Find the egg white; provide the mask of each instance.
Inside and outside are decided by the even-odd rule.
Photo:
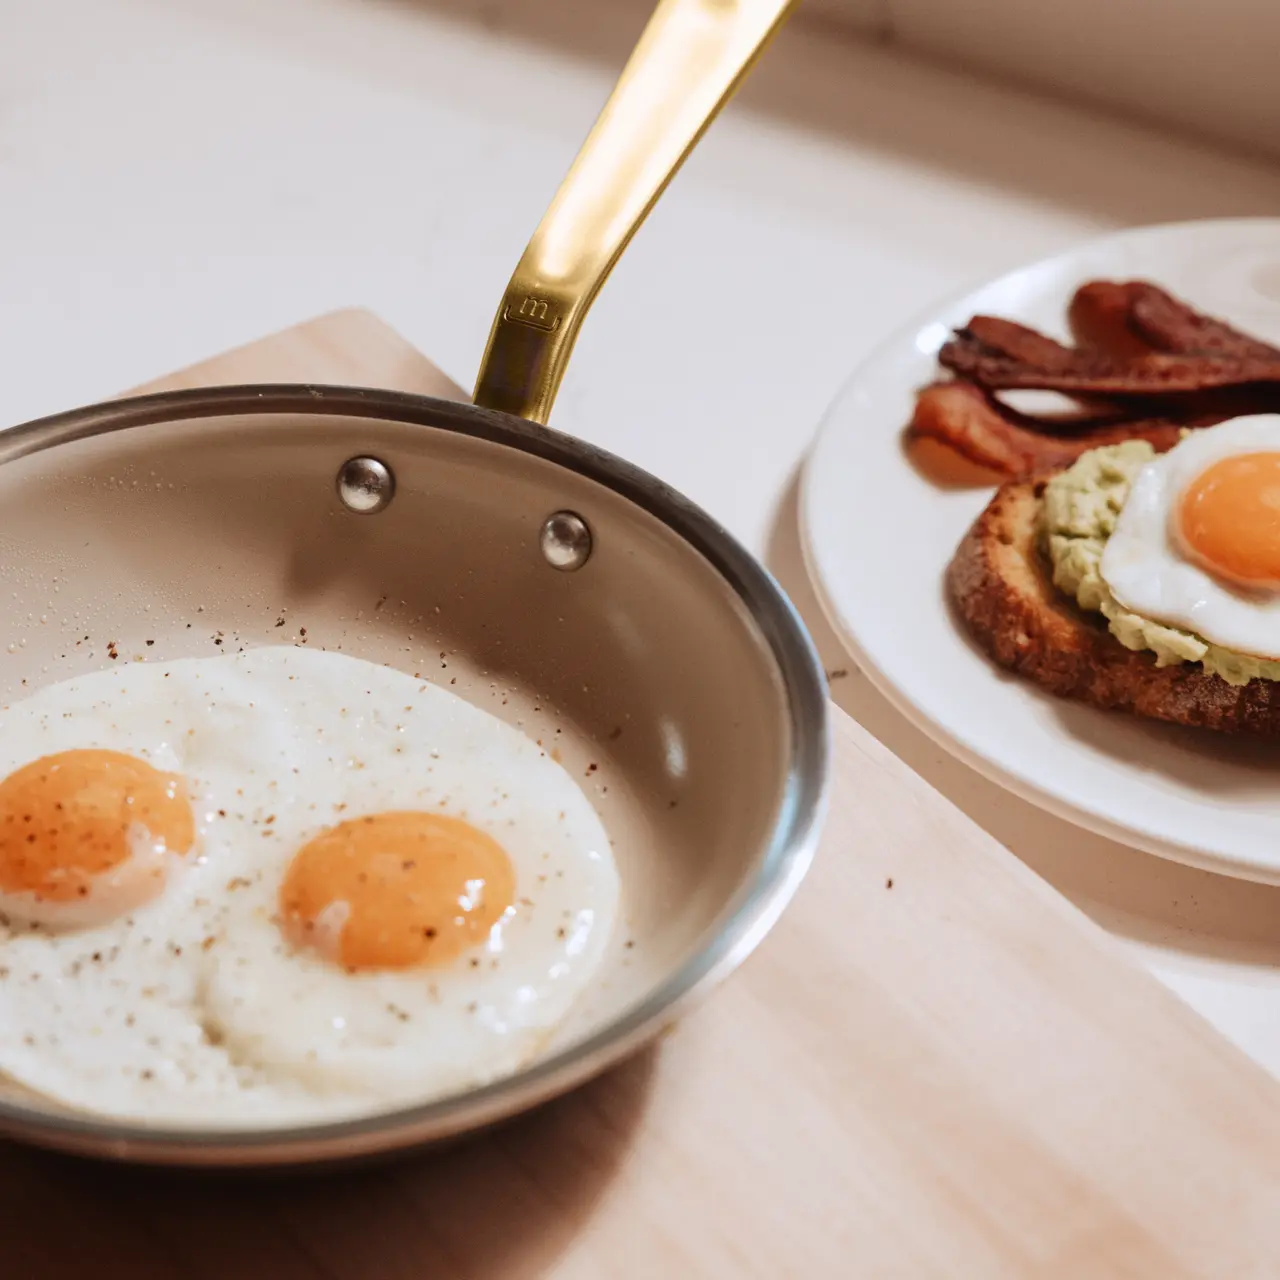
[[[620,888],[606,833],[587,798],[563,769],[516,730],[440,688],[358,659],[295,648],[266,648],[226,657],[129,666],[52,686],[0,712],[0,777],[39,756],[83,746],[125,751],[184,774],[196,803],[198,851],[172,870],[159,898],[90,928],[55,933],[14,923],[0,930],[0,1072],[67,1105],[115,1116],[202,1126],[285,1123],[360,1114],[439,1096],[510,1072],[534,1056],[597,970],[617,913]],[[515,870],[517,902],[483,946],[438,969],[354,975],[284,941],[274,920],[277,888],[292,853],[326,826],[363,813],[420,808],[464,819],[497,839]]]
[[[1280,415],[1265,414],[1242,417],[1191,433],[1170,451],[1150,461],[1138,474],[1103,551],[1098,572],[1124,608],[1149,619],[1189,631],[1210,642],[1243,654],[1264,658],[1280,658],[1280,593],[1249,592],[1217,578],[1183,552],[1176,527],[1177,506],[1181,493],[1209,466],[1224,458],[1249,453],[1280,450]]]

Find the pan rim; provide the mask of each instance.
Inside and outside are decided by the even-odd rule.
[[[550,1057],[477,1089],[352,1120],[276,1128],[185,1129],[48,1111],[18,1102],[0,1102],[0,1135],[77,1154],[145,1164],[248,1168],[335,1163],[423,1146],[486,1127],[560,1095],[613,1066],[671,1025],[693,1002],[709,993],[751,954],[778,920],[809,869],[826,810],[832,752],[825,675],[812,641],[793,605],[769,571],[709,514],[657,477],[593,444],[502,412],[411,393],[330,384],[276,383],[231,385],[151,394],[100,403],[31,421],[0,433],[0,465],[92,437],[148,426],[213,417],[308,415],[364,418],[426,427],[517,449],[594,481],[645,510],[701,555],[739,599],[762,637],[782,682],[792,739],[781,803],[757,871],[734,913],[685,963],[636,1004]]]

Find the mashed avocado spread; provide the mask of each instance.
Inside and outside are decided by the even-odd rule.
[[[1148,442],[1135,440],[1086,452],[1070,468],[1047,483],[1043,507],[1044,531],[1056,587],[1072,596],[1083,609],[1101,613],[1108,621],[1110,632],[1130,650],[1151,650],[1159,666],[1195,661],[1233,685],[1243,685],[1253,678],[1280,680],[1280,662],[1247,656],[1211,643],[1190,632],[1164,625],[1127,610],[1113,595],[1098,571],[1103,551],[1140,469],[1156,455]]]

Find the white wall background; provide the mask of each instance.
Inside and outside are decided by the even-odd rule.
[[[1280,0],[985,0],[802,0],[801,13],[851,24],[858,30],[938,58],[1120,109],[1222,141],[1280,156]]]

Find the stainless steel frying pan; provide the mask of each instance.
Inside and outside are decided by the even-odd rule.
[[[616,845],[627,911],[602,977],[542,1059],[512,1077],[455,1097],[354,1122],[272,1132],[181,1131],[122,1124],[68,1111],[0,1083],[0,1133],[76,1152],[183,1165],[277,1165],[357,1156],[440,1140],[500,1119],[580,1083],[649,1040],[752,950],[776,919],[808,866],[822,806],[828,755],[824,677],[802,625],[769,575],[707,515],[642,470],[543,426],[583,315],[631,234],[790,6],[780,0],[663,0],[604,112],[520,263],[497,315],[472,407],[378,390],[288,385],[216,388],[118,401],[30,423],[0,436],[1,698],[111,663],[111,654],[160,660],[285,641],[338,649],[434,678],[537,738],[555,738],[565,766],[585,783]]]

